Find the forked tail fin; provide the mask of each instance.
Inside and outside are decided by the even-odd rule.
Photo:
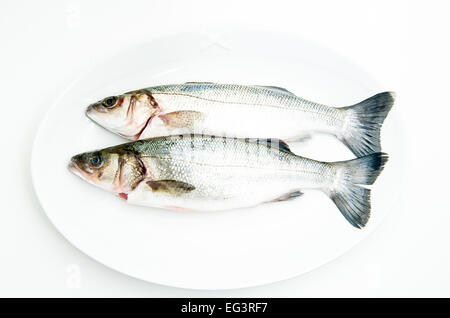
[[[336,178],[328,193],[343,215],[354,227],[361,228],[365,226],[370,216],[371,205],[370,202],[370,190],[357,184],[370,185],[374,183],[376,179],[383,169],[388,159],[388,155],[384,153],[374,153],[363,157],[347,161],[337,162],[333,163],[337,168]]]
[[[355,155],[359,157],[381,151],[380,138],[380,129],[386,117],[393,105],[395,98],[395,94],[392,92],[384,92],[373,96],[355,105],[341,108],[339,109],[345,112],[347,123],[345,131],[343,131],[340,137]]]

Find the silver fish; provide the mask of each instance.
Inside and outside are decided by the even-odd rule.
[[[361,156],[381,151],[380,140],[380,128],[394,102],[394,93],[390,92],[381,93],[352,106],[335,108],[305,100],[282,88],[270,86],[248,86],[229,84],[199,83],[186,83],[178,85],[163,85],[130,92],[117,96],[111,96],[89,106],[86,111],[87,116],[105,128],[130,140],[135,140],[167,135],[193,133],[246,138],[275,138],[291,141],[302,139],[316,133],[330,134],[337,137],[357,156]]]
[[[382,170],[388,158],[386,154],[376,153],[352,160],[339,162],[321,162],[298,156],[291,152],[286,144],[279,140],[243,139],[197,135],[158,137],[124,144],[96,151],[83,153],[73,157],[69,164],[69,169],[90,183],[112,192],[134,204],[160,208],[210,211],[254,206],[268,202],[289,200],[299,196],[306,190],[320,190],[331,198],[344,216],[354,227],[361,228],[367,223],[370,213],[370,190],[358,184],[369,185],[373,183]]]

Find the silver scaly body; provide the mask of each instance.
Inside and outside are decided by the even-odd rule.
[[[278,138],[288,140],[294,140],[316,132],[326,133],[340,136],[345,128],[346,122],[345,114],[338,109],[309,101],[299,97],[283,89],[271,87],[228,84],[200,83],[187,83],[176,85],[167,85],[147,88],[163,112],[152,119],[141,135],[140,139],[171,134],[188,133],[223,135],[230,137],[267,138]],[[169,128],[159,116],[178,111],[195,111],[204,115],[203,120],[196,122],[194,126],[181,128]]]
[[[206,136],[175,136],[138,141],[133,144],[133,148],[146,168],[148,180],[176,180],[195,186],[194,190],[180,195],[170,196],[164,193],[153,193],[144,182],[128,195],[128,201],[135,204],[160,207],[179,208],[194,210],[221,210],[241,207],[252,206],[277,199],[285,195],[302,189],[321,188],[326,188],[330,187],[334,179],[337,169],[330,164],[307,159],[279,149],[252,141],[240,139]]]
[[[344,216],[354,227],[361,228],[366,224],[370,215],[370,189],[360,186],[373,184],[383,168],[388,158],[386,154],[376,153],[352,160],[339,162],[321,162],[294,155],[283,141],[272,139],[243,139],[191,134],[152,138],[79,154],[72,157],[68,165],[70,170],[90,183],[112,192],[130,203],[158,208],[209,211],[249,207],[268,202],[289,200],[301,195],[303,190],[308,189],[320,190],[330,197]]]
[[[129,92],[116,96],[110,96],[88,106],[85,114],[91,119],[107,129],[128,139],[134,140],[179,134],[201,134],[245,138],[276,138],[288,141],[294,141],[318,133],[333,135],[343,142],[358,157],[381,151],[380,130],[383,123],[394,102],[394,94],[390,92],[379,93],[355,105],[344,107],[331,107],[303,99],[282,88],[270,86],[248,86],[232,84],[198,83],[184,83],[184,84],[156,86]]]

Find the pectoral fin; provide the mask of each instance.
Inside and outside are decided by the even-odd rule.
[[[160,180],[156,181],[146,181],[146,183],[152,191],[152,192],[171,195],[175,196],[187,193],[195,189],[193,185],[180,181],[172,180]]]
[[[168,128],[190,128],[203,121],[205,116],[203,113],[196,111],[176,111],[171,113],[163,114],[158,116]]]

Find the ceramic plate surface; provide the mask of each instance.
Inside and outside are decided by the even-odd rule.
[[[34,186],[43,208],[51,221],[67,240],[86,254],[105,265],[125,274],[150,282],[179,287],[201,289],[222,289],[254,286],[289,278],[309,271],[343,254],[369,234],[391,210],[401,178],[399,169],[401,142],[398,120],[392,112],[382,128],[382,149],[391,155],[391,159],[372,189],[372,216],[366,228],[359,230],[349,225],[329,198],[320,192],[309,191],[294,201],[269,204],[247,209],[205,213],[167,211],[130,205],[112,194],[90,185],[68,171],[66,165],[71,155],[125,142],[125,140],[106,131],[85,117],[84,110],[87,105],[104,97],[154,85],[198,81],[281,86],[306,99],[334,106],[352,105],[384,89],[368,74],[355,65],[336,54],[312,43],[287,36],[240,30],[214,36],[198,33],[182,34],[156,40],[138,47],[124,48],[123,52],[93,69],[70,85],[49,110],[41,125],[35,140],[31,164]],[[338,141],[329,136],[317,136],[310,140],[292,145],[292,150],[300,155],[324,161],[339,161],[353,158],[352,154]],[[236,113],[236,121],[243,121]]]

